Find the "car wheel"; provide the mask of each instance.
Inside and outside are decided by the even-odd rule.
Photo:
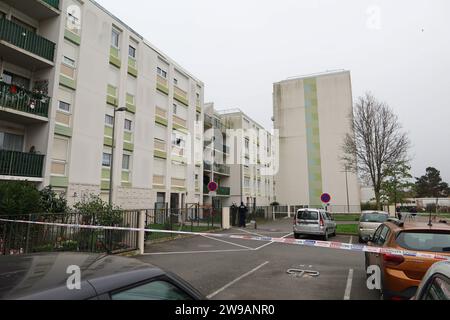
[[[364,241],[360,236],[359,239],[359,243],[364,243]]]
[[[329,239],[328,231],[326,229],[325,234],[323,237],[324,241],[328,241]]]
[[[294,233],[294,238],[296,239],[300,239],[300,234],[296,233]]]

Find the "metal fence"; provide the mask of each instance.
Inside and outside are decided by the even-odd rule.
[[[45,252],[62,252],[66,251],[77,252],[114,253],[136,250],[138,246],[138,233],[133,231],[115,230],[104,230],[84,229],[72,227],[47,225],[28,224],[12,222],[0,222],[0,255],[10,255]],[[104,216],[79,213],[51,214],[39,214],[4,216],[0,218],[12,220],[22,220],[49,223],[84,225],[96,225],[137,228],[139,227],[139,211],[121,211],[114,213],[114,218],[110,224]]]

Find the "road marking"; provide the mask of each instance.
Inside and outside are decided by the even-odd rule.
[[[262,237],[263,237],[265,236],[254,232],[251,232],[244,229],[237,229],[235,230],[239,230],[248,234],[256,235]]]
[[[352,244],[353,242],[353,236],[350,236],[349,244]]]
[[[257,267],[244,274],[227,284],[221,288],[207,296],[207,299],[210,299],[222,292],[234,284],[246,277],[257,271],[269,263],[269,261],[267,261]]]
[[[216,238],[210,237],[203,235],[203,237],[208,239],[217,241],[233,245],[239,247],[244,248],[248,250],[253,250],[253,248],[238,244],[231,242]]]
[[[275,242],[270,242],[268,243],[267,243],[257,248],[256,248],[252,250],[257,251],[266,247],[274,243]],[[288,233],[290,234],[285,235],[280,239],[282,239],[286,238],[294,234],[292,233]]]
[[[152,255],[163,255],[182,254],[194,254],[213,253],[220,253],[235,252],[252,251],[252,249],[231,249],[227,250],[218,250],[198,251],[190,251],[170,252],[162,252],[148,253],[144,253],[143,256]]]
[[[344,300],[350,300],[352,286],[353,276],[354,271],[355,270],[351,269],[349,271],[346,288],[344,298]]]

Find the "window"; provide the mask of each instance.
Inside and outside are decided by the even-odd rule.
[[[122,169],[125,170],[130,170],[131,156],[126,154],[124,154],[122,160]]]
[[[30,79],[5,71],[4,71],[2,75],[3,82],[4,82],[11,85],[15,85],[22,88],[29,89],[30,89]]]
[[[389,234],[389,228],[386,226],[382,226],[378,236],[377,239],[374,239],[374,244],[378,245],[379,246],[383,246],[385,242],[386,241]]]
[[[428,288],[427,291],[424,296],[424,300],[431,300],[446,301],[450,300],[450,279],[447,278],[443,276],[436,276],[433,280],[431,284]]]
[[[73,68],[75,68],[75,60],[74,60],[68,57],[64,56],[63,57],[63,63]]]
[[[134,48],[134,47],[130,45],[129,48],[129,56],[134,59],[136,59],[136,48]]]
[[[13,134],[0,131],[0,150],[5,150],[22,152],[23,151],[23,147],[24,137],[20,135]]]
[[[197,123],[199,120],[200,122],[201,114],[197,112],[196,115],[196,119]]]
[[[53,142],[52,159],[52,163],[51,172],[53,175],[66,176],[66,166],[68,158],[69,140],[64,138],[59,137],[55,137]]]
[[[107,167],[111,167],[111,165],[112,155],[108,153],[105,153],[104,151],[102,161],[102,166]]]
[[[127,119],[125,119],[124,125],[124,129],[128,131],[132,131],[132,121]]]
[[[120,32],[118,30],[114,29],[112,31],[111,44],[113,47],[118,48],[119,48],[119,44]]]
[[[165,71],[159,67],[157,69],[157,74],[162,77],[166,79],[167,77],[167,72]]]
[[[111,299],[114,300],[193,300],[190,296],[172,284],[168,282],[159,280],[149,283],[131,288],[127,289],[123,291],[111,294]]]
[[[173,104],[173,114],[175,114],[176,116],[177,112],[177,105],[175,104]]]
[[[410,250],[419,251],[440,252],[438,253],[446,252],[450,252],[450,233],[440,232],[439,234],[436,230],[436,233],[428,232],[403,232],[398,235],[397,240],[398,245],[404,248]]]
[[[174,80],[174,85],[178,85],[178,81],[175,77]]]
[[[65,112],[70,113],[70,104],[62,101],[59,101],[59,105],[58,106],[59,110]]]
[[[110,115],[105,115],[105,124],[109,126],[113,126],[114,124],[114,117]]]

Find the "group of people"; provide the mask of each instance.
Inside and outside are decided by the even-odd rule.
[[[230,209],[231,213],[231,222],[232,226],[237,226],[236,219],[237,217],[238,219],[238,227],[242,228],[246,228],[246,221],[247,217],[248,209],[244,204],[242,201],[239,207],[233,201],[233,204]]]

